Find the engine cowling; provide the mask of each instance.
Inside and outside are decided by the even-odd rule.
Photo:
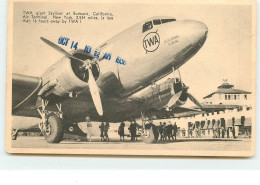
[[[42,75],[43,87],[40,91],[39,94],[40,96],[45,97],[49,96],[51,94],[59,96],[69,96],[67,95],[73,96],[80,92],[86,88],[88,87],[88,70],[82,70],[82,64],[76,60],[66,57],[64,57],[58,61],[54,64]],[[82,50],[78,50],[72,54],[74,56],[83,60],[89,59],[93,59]],[[98,64],[92,64],[92,68],[91,69],[95,80],[98,78],[100,73]]]
[[[141,94],[146,98],[145,108],[162,109],[160,108],[166,107],[169,101],[172,97],[175,94],[181,91],[182,91],[182,84],[179,79],[177,79],[169,78],[169,79],[161,83],[152,85],[146,90]],[[177,107],[183,105],[187,101],[187,97],[186,93],[182,93],[178,100],[177,100],[175,104],[168,108],[172,108]]]

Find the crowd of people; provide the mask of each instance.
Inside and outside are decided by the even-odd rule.
[[[177,130],[178,132],[176,123],[173,124],[169,121],[167,125],[166,122],[160,122],[159,126],[157,126],[158,132],[159,132],[160,140],[164,141],[167,140],[176,140]],[[101,141],[109,141],[109,139],[108,132],[110,127],[109,122],[101,122],[100,126],[99,127],[100,133],[100,137]],[[137,130],[142,127],[136,123],[138,122],[132,120],[128,129],[130,134],[131,139],[129,140],[133,141],[137,141]],[[91,141],[92,136],[94,135],[92,129],[92,124],[89,118],[90,117],[86,117],[86,135],[87,141]],[[120,141],[124,141],[125,133],[125,128],[126,124],[123,122],[121,122],[118,128],[118,134],[120,138]]]
[[[207,132],[208,132],[208,136],[212,134],[209,133],[212,132],[213,138],[232,138],[236,139],[235,124],[235,119],[232,119],[232,126],[225,127],[225,126],[220,124],[216,124],[212,127],[214,128],[209,128],[202,130],[201,127],[196,126],[194,125],[189,129],[188,136],[190,138],[199,138],[206,134],[204,133]]]
[[[195,127],[194,129],[189,129],[188,137],[191,138],[199,138],[205,136],[205,132],[208,132],[208,135],[210,135],[210,130],[212,130],[213,136],[213,138],[228,138],[232,137],[232,138],[236,139],[235,132],[235,128],[233,127],[226,127],[228,128],[220,127],[215,127],[211,129],[203,130],[200,128]],[[183,135],[185,136],[185,131]]]
[[[208,130],[208,135],[210,135],[210,130],[212,130],[213,139],[214,138],[223,138],[227,137],[228,138],[232,137],[232,138],[236,139],[235,128],[235,120],[232,120],[232,127],[228,127],[226,128],[222,126],[220,125],[222,124],[215,124],[219,126],[211,128],[213,129],[202,130],[201,127],[197,127],[195,124],[191,127],[189,127],[188,132],[186,137],[186,131],[184,128],[180,131],[181,137],[198,138],[203,137]],[[176,121],[173,125],[170,120],[168,123],[164,122],[160,122],[158,126],[156,126],[159,134],[159,136],[158,140],[164,141],[169,140],[177,140],[178,126],[177,128]],[[108,132],[110,127],[109,122],[101,122],[100,126],[99,127],[100,131],[100,135],[101,141],[109,141],[109,139]],[[137,141],[137,135],[138,129],[142,127],[135,122],[137,121],[131,121],[130,125],[128,129],[130,134],[131,139],[129,140],[133,141]],[[90,120],[88,116],[86,119],[86,136],[87,140],[91,142],[91,139],[93,135],[92,129],[92,125]],[[126,137],[125,130],[126,124],[122,121],[119,126],[117,131],[120,139],[120,141],[125,141],[125,135]]]

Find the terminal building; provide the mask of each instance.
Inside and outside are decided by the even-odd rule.
[[[242,107],[246,107],[250,108],[251,106],[251,92],[246,91],[234,88],[234,85],[227,83],[227,80],[224,80],[224,83],[219,86],[216,91],[215,91],[208,95],[203,98],[204,99],[203,106],[203,110],[208,112],[221,111],[228,109],[241,109]]]

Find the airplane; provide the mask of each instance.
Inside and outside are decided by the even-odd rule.
[[[150,121],[150,113],[157,110],[176,110],[189,99],[201,108],[200,103],[188,92],[188,88],[182,81],[180,77],[173,77],[157,84],[159,80],[176,71],[193,56],[197,53],[204,44],[206,40],[208,32],[207,26],[203,22],[192,20],[177,20],[172,17],[159,16],[150,18],[140,22],[121,32],[110,39],[103,43],[95,49],[95,53],[87,52],[83,49],[79,49],[68,52],[60,46],[42,37],[41,40],[64,55],[63,57],[47,69],[41,77],[26,76],[21,74],[12,73],[12,115],[27,117],[36,117],[41,119],[39,127],[45,138],[48,143],[58,143],[62,141],[64,132],[68,131],[69,125],[80,122],[85,121],[87,115],[94,121],[98,121],[117,122],[139,118],[143,119],[143,140],[148,143],[156,142],[158,135],[156,128]],[[19,129],[13,129],[12,136],[14,139]],[[94,56],[98,50],[101,57]]]

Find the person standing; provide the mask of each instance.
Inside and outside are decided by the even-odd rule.
[[[86,138],[88,142],[88,139],[91,143],[92,131],[92,126],[91,121],[89,116],[87,116],[86,119],[86,127],[87,125],[86,132]]]
[[[87,122],[87,133],[88,139],[91,143],[91,139],[93,135],[92,128],[92,124],[89,120],[89,122]]]
[[[163,136],[164,140],[167,140],[168,136],[168,124],[167,126],[165,121],[163,124]]]
[[[104,135],[105,141],[109,141],[108,131],[110,126],[108,121],[107,123],[106,121],[106,123],[104,127]]]
[[[125,123],[124,122],[120,122],[122,123],[120,124],[118,129],[118,133],[120,137],[120,142],[121,140],[124,141],[124,133]]]
[[[217,138],[220,138],[220,127],[218,125],[217,130]]]
[[[177,139],[176,135],[177,137],[177,131],[178,129],[176,123],[176,121],[173,126],[173,130],[174,134],[173,134],[175,142]]]
[[[129,129],[131,137],[131,141],[134,141],[135,140],[135,136],[136,128],[133,122],[131,120],[131,123],[129,127]]]
[[[189,134],[189,138],[192,138],[192,127],[189,127],[189,131],[188,129]]]
[[[104,122],[101,122],[101,125],[99,126],[100,130],[100,133],[101,141],[104,141]]]
[[[159,132],[160,136],[160,139],[162,142],[163,138],[163,126],[161,121],[158,127]]]
[[[195,137],[198,138],[198,129],[199,128],[195,127]]]
[[[213,129],[213,138],[217,138],[217,128],[215,126]]]
[[[186,131],[184,127],[182,130],[182,135],[183,139],[185,137],[185,133]]]
[[[135,119],[134,122],[134,131],[135,129],[134,134],[135,141],[137,141],[137,134],[136,134],[138,126],[139,126],[136,121]]]
[[[168,131],[168,137],[169,141],[170,139],[174,140],[173,135],[174,135],[173,131],[174,133],[173,128],[173,126],[169,120]]]
[[[221,129],[222,133],[222,138],[224,138],[225,134],[225,129],[222,125]]]
[[[234,139],[236,139],[235,132],[235,118],[233,116],[232,121],[232,134]]]

